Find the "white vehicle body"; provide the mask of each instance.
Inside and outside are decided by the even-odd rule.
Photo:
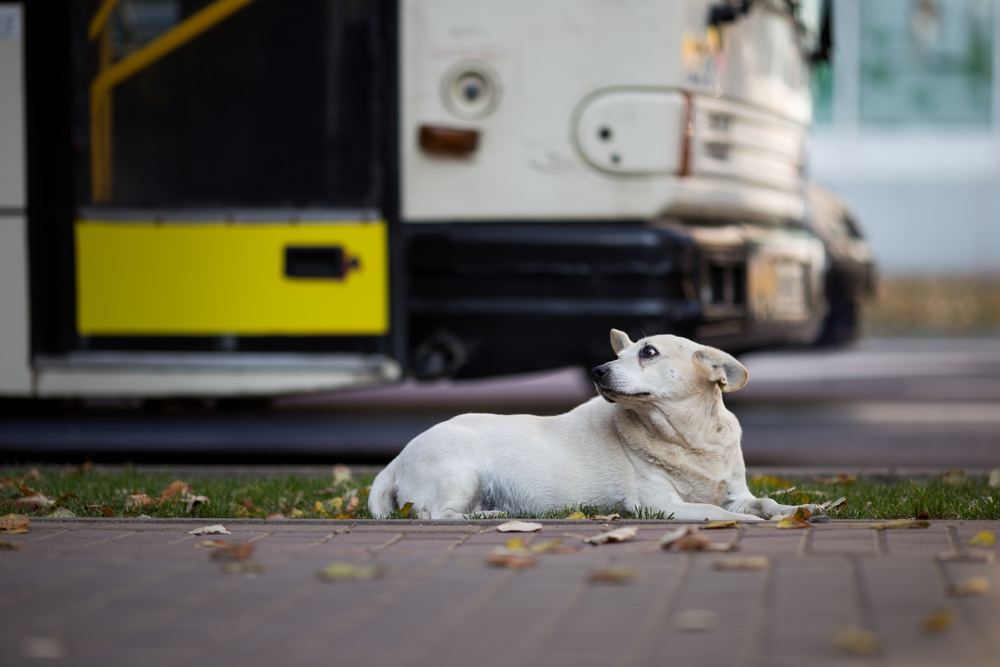
[[[402,110],[403,217],[407,222],[568,219],[649,219],[665,215],[801,218],[806,133],[810,118],[809,69],[800,47],[799,28],[788,13],[763,2],[754,2],[746,16],[715,29],[706,24],[713,1],[605,0],[406,0],[402,5]],[[429,123],[471,128],[482,133],[476,153],[458,161],[425,153],[414,140],[420,125]],[[490,106],[477,114],[461,109],[450,81],[465,71],[482,72],[496,92]],[[611,130],[610,139],[600,139],[600,128]]]
[[[269,0],[214,3],[186,16],[180,2],[160,2],[130,38],[114,3],[0,2],[0,397],[111,397],[278,395],[392,382],[411,370],[418,376],[476,376],[589,362],[610,326],[674,332],[717,346],[741,347],[812,339],[823,312],[824,245],[801,228],[807,127],[810,118],[808,43],[815,35],[779,0],[372,0],[370,3],[280,3]],[[563,330],[596,349],[566,355],[492,345],[495,363],[478,359],[482,331],[502,333],[519,318],[555,317],[524,330]],[[286,49],[287,41],[251,47],[216,26],[238,11],[260,29],[287,19],[284,36],[328,17],[310,51]],[[541,259],[493,274],[500,288],[481,288],[467,275],[465,245],[440,243],[434,235],[477,229],[487,233],[470,241],[492,258],[516,258],[543,249]],[[215,92],[234,81],[265,81],[238,69],[251,59],[232,54],[258,47],[258,64],[289,57],[271,78],[246,93],[241,107]],[[319,276],[291,271],[290,253],[324,243],[337,267]],[[457,133],[473,143],[462,155],[437,153],[422,143],[425,130]],[[310,168],[240,188],[234,173],[261,175],[274,166],[274,154]],[[255,238],[271,233],[266,262],[240,258]],[[286,109],[307,109],[310,97],[323,127],[307,126]],[[272,94],[295,69],[304,83],[283,97]],[[627,272],[604,277],[606,249]],[[58,122],[48,119],[56,88],[66,112]],[[197,58],[212,57],[217,81],[192,71],[202,69]],[[211,241],[220,261],[217,265],[192,249]],[[315,192],[296,188],[313,173],[325,173]],[[378,308],[373,324],[358,325],[358,312]],[[199,93],[218,107],[182,105]],[[367,238],[366,252],[348,252],[353,238]],[[329,290],[299,299],[322,278]],[[565,271],[591,277],[575,283],[563,279]],[[363,182],[356,196],[337,184]],[[328,153],[303,157],[313,144]],[[600,336],[579,330],[580,317]]]

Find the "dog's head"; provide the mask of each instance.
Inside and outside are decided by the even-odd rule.
[[[592,369],[591,376],[600,395],[608,401],[630,404],[667,399],[682,399],[705,392],[714,392],[716,387],[727,393],[742,388],[748,380],[748,374],[743,365],[730,355],[718,349],[701,345],[679,336],[663,335],[647,337],[633,343],[624,332],[613,329],[611,333],[611,343],[617,359]]]

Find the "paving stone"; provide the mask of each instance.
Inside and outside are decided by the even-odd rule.
[[[867,526],[851,528],[836,527],[832,528],[813,528],[809,548],[809,553],[817,555],[826,555],[843,554],[863,556],[875,556],[878,552],[877,542],[880,533]]]
[[[940,553],[953,551],[952,545],[945,526],[935,525],[926,529],[886,530],[883,537],[885,541],[886,553],[896,556],[925,557],[932,557]]]
[[[197,549],[185,531],[198,523],[146,524],[133,531],[111,523],[64,522],[67,531],[28,544],[29,552],[0,552],[0,651],[6,664],[22,664],[20,641],[26,636],[58,635],[70,646],[74,665],[238,664],[244,667],[283,665],[386,664],[402,667],[462,665],[719,664],[795,665],[980,664],[1000,651],[994,620],[1000,616],[1000,565],[936,562],[930,556],[949,548],[948,525],[963,538],[1000,525],[992,522],[941,522],[926,530],[873,532],[869,527],[836,522],[805,531],[780,531],[772,527],[744,526],[736,554],[677,552],[658,549],[659,538],[678,524],[643,524],[634,541],[589,547],[562,533],[597,534],[606,528],[578,522],[547,523],[539,534],[480,533],[481,525],[370,524],[334,535],[328,525],[290,522],[236,523],[226,541],[254,540],[265,571],[259,575],[223,574],[206,549]],[[513,536],[535,543],[557,538],[582,548],[573,554],[542,554],[536,567],[518,572],[486,565],[485,554]],[[885,655],[861,660],[832,645],[829,633],[844,621],[876,629],[885,639]],[[337,560],[387,565],[387,575],[375,581],[322,583],[315,575],[322,566]],[[956,599],[946,597],[947,582],[975,575],[989,576],[995,588],[988,595]],[[946,604],[956,605],[959,622],[947,633],[928,637],[918,627],[925,615]],[[695,608],[717,612],[720,626],[705,632],[682,632],[673,625],[679,612]],[[602,566],[634,567],[639,575],[628,584],[588,584],[587,574]],[[768,554],[771,566],[764,570],[725,572],[713,569],[718,559]],[[728,541],[736,531],[708,533],[716,541]],[[810,549],[801,553],[802,536],[809,535]]]

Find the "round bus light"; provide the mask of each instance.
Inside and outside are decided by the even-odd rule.
[[[495,109],[499,101],[500,91],[497,77],[493,71],[481,63],[460,63],[448,71],[443,80],[443,101],[448,110],[458,117],[471,119],[485,117]]]

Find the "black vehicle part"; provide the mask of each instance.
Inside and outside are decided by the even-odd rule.
[[[647,334],[670,333],[692,336],[703,315],[697,282],[700,265],[695,244],[683,232],[636,223],[615,224],[470,224],[411,225],[405,230],[410,286],[410,343],[414,361],[413,370],[418,377],[441,376],[474,377],[583,364],[592,366],[614,357],[607,339],[610,328],[623,328]]]

